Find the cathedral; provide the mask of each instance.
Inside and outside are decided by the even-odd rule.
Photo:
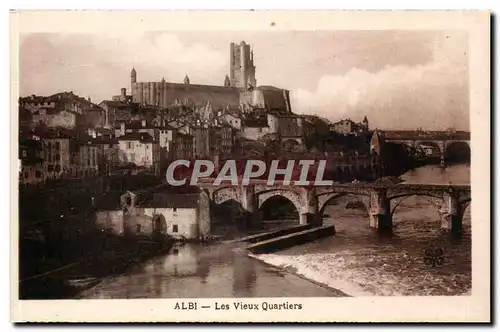
[[[253,50],[243,40],[240,44],[230,43],[230,52],[229,75],[224,76],[221,86],[193,84],[187,74],[182,83],[167,82],[164,78],[158,82],[139,82],[136,68],[131,69],[131,96],[126,96],[126,90],[122,89],[121,95],[113,97],[114,100],[128,100],[143,105],[148,105],[167,108],[173,105],[188,105],[196,107],[210,105],[212,110],[235,109],[245,110],[254,109],[264,109],[276,111],[283,113],[291,113],[291,107],[289,97],[289,91],[270,86],[258,86],[255,75],[256,71],[254,61]]]

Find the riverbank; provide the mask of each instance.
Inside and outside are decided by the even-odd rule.
[[[22,272],[22,262],[21,266],[21,279],[19,283],[19,298],[24,299],[53,299],[72,298],[80,292],[97,284],[101,278],[125,273],[128,269],[153,257],[167,253],[171,249],[173,242],[170,238],[164,237],[152,239],[144,237],[108,237],[100,240],[99,245],[93,244],[94,250],[82,251],[81,255],[63,259],[54,258],[49,260],[42,260],[37,263],[37,273],[28,275]]]

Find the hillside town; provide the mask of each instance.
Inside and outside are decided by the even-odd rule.
[[[358,136],[368,135],[369,123],[366,117],[359,123],[346,119],[334,123],[312,116],[297,115],[292,111],[288,90],[271,86],[256,86],[253,52],[248,44],[242,42],[238,45],[231,44],[232,56],[229,76],[224,77],[222,86],[194,85],[186,75],[183,83],[160,82],[138,82],[138,73],[134,67],[130,74],[130,94],[125,87],[116,95],[97,103],[72,91],[64,91],[48,96],[31,95],[19,98],[20,184],[38,184],[50,179],[63,179],[147,173],[162,177],[171,161],[178,159],[210,159],[217,163],[229,158],[262,158],[267,150],[278,152],[325,157],[325,150],[340,156],[346,149],[324,148],[312,149],[309,140],[319,131]],[[363,148],[355,147],[346,153],[360,154]]]
[[[217,86],[196,84],[186,75],[182,83],[168,82],[161,76],[154,82],[140,82],[140,68],[131,68],[130,78],[117,93],[102,101],[96,101],[75,91],[62,91],[49,95],[32,95],[19,97],[19,207],[20,251],[20,291],[22,298],[65,298],[79,292],[82,287],[71,284],[90,274],[92,283],[105,276],[120,272],[155,255],[168,252],[174,243],[205,243],[265,231],[269,228],[297,223],[311,227],[320,225],[324,216],[313,191],[304,187],[301,194],[263,191],[259,198],[248,188],[232,189],[208,196],[203,184],[172,186],[167,180],[169,166],[180,160],[211,162],[217,175],[230,162],[235,164],[239,175],[248,160],[264,161],[266,165],[277,161],[282,173],[292,160],[291,178],[296,182],[302,174],[292,161],[324,162],[323,178],[333,184],[355,186],[362,182],[386,181],[390,184],[400,181],[398,177],[419,163],[433,158],[443,166],[446,150],[443,141],[468,139],[454,130],[435,133],[421,130],[406,132],[372,130],[366,115],[359,121],[348,118],[333,121],[314,115],[303,115],[292,109],[289,89],[257,84],[253,50],[248,43],[230,43],[229,71]],[[305,175],[318,179],[318,167]],[[363,206],[362,201],[354,201],[348,208]],[[265,179],[269,174],[264,172],[255,182]],[[186,179],[193,173],[181,174]],[[60,273],[60,268],[72,267]]]

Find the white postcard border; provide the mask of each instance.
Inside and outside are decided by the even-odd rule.
[[[133,12],[105,11],[96,12],[70,11],[48,12],[27,11],[11,14],[11,114],[17,114],[18,48],[17,42],[19,33],[42,32],[81,33],[87,31],[123,34],[124,30],[136,31],[161,30],[194,30],[198,27],[211,30],[381,30],[389,29],[426,30],[458,29],[469,31],[470,103],[471,133],[471,183],[473,199],[471,205],[472,227],[472,292],[470,296],[443,297],[376,297],[354,298],[276,298],[268,299],[256,298],[244,299],[248,303],[260,303],[266,301],[273,303],[302,303],[303,310],[261,311],[174,311],[175,303],[184,299],[104,300],[17,301],[17,225],[17,132],[17,116],[11,116],[11,321],[50,322],[219,322],[322,322],[345,321],[365,322],[374,321],[420,321],[424,322],[457,321],[490,321],[490,315],[490,84],[490,13],[469,11],[409,11],[403,12],[349,11],[227,12],[193,11],[186,12],[156,11]],[[195,299],[199,303],[209,304],[216,301],[230,303],[242,299]]]

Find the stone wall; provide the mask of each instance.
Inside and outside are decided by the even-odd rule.
[[[177,239],[196,239],[198,235],[197,212],[195,208],[178,208],[174,210],[173,208],[144,208],[144,215],[150,218],[152,224],[154,219],[160,217],[160,222],[165,223],[165,229],[163,233],[168,234]]]
[[[162,107],[168,107],[175,104],[176,100],[182,104],[187,99],[188,102],[197,105],[204,105],[209,101],[213,109],[221,109],[227,106],[239,108],[239,98],[240,91],[238,88],[217,86],[174,83],[150,82],[133,83],[133,100],[140,103],[154,105],[158,104]]]
[[[242,129],[239,133],[239,137],[251,140],[257,140],[270,132],[270,131],[269,127],[242,127]]]
[[[123,226],[123,210],[110,210],[108,211],[98,211],[96,214],[96,226],[111,233],[115,235],[122,235],[124,231]]]

